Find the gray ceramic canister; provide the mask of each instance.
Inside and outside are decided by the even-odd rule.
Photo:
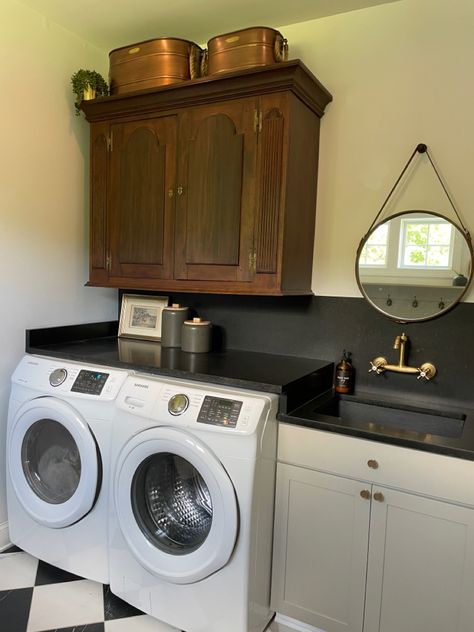
[[[204,353],[210,351],[211,341],[211,322],[203,320],[200,318],[194,318],[191,320],[187,320],[183,323],[182,332],[181,347],[183,351],[191,353]]]
[[[162,347],[180,347],[183,323],[186,321],[189,315],[189,309],[178,304],[172,304],[172,305],[163,309],[162,316],[162,324],[161,343]]]

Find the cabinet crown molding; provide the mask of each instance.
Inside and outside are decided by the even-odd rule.
[[[308,107],[321,118],[326,106],[332,99],[332,95],[316,78],[299,59],[272,65],[200,78],[127,94],[103,97],[82,102],[81,107],[89,122],[95,122],[134,115],[143,115],[183,107],[188,107],[237,97],[241,98],[283,91],[291,91]]]

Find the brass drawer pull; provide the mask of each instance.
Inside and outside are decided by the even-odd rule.
[[[373,495],[374,500],[378,502],[384,502],[385,499],[383,493],[379,492],[375,492]]]
[[[379,465],[377,461],[373,459],[369,459],[367,463],[368,467],[374,469],[378,469]]]
[[[362,491],[361,489],[360,495],[363,499],[368,500],[370,500],[371,496],[370,490],[364,489]]]

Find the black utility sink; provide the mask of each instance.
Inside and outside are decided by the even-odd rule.
[[[466,415],[458,412],[450,411],[436,410],[391,402],[385,402],[353,396],[340,396],[334,395],[330,397],[322,397],[318,403],[314,402],[312,412],[315,418],[326,416],[339,419],[339,421],[359,427],[363,424],[376,431],[379,426],[424,434],[432,434],[440,436],[457,438],[462,436]]]

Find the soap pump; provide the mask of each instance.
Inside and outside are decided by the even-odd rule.
[[[337,393],[348,394],[352,392],[354,383],[354,370],[350,358],[351,353],[343,349],[343,355],[341,361],[337,364],[335,374],[335,390]]]

